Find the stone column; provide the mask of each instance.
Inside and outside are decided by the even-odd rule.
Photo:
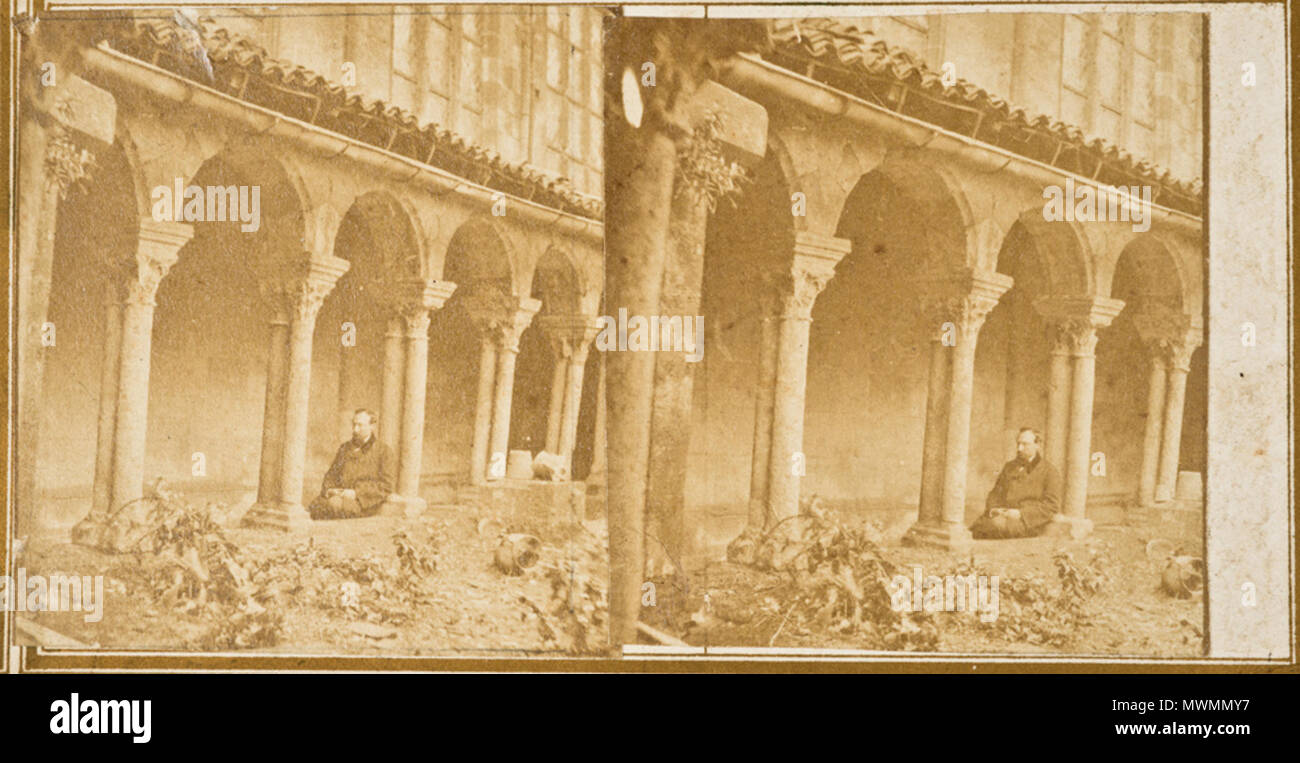
[[[593,485],[603,486],[605,482],[607,460],[605,451],[606,445],[605,425],[606,420],[605,385],[605,366],[603,356],[599,363],[599,368],[593,442],[593,450],[592,461],[586,481],[589,487]]]
[[[338,373],[337,415],[339,427],[339,441],[345,441],[351,438],[353,415],[356,407],[355,403],[358,367],[357,347],[340,343]]]
[[[571,339],[572,353],[570,357],[559,444],[559,453],[563,456],[570,476],[573,472],[572,461],[576,441],[586,363],[592,341],[598,332],[600,325],[597,318],[582,316],[573,322]]]
[[[1064,474],[1069,422],[1069,408],[1071,377],[1071,365],[1070,348],[1056,325],[1051,325],[1050,330],[1052,346],[1049,373],[1045,440],[1043,457],[1060,473]]]
[[[1087,488],[1091,463],[1091,430],[1095,375],[1095,351],[1098,330],[1109,325],[1125,304],[1121,301],[1100,297],[1078,296],[1047,296],[1036,301],[1035,308],[1056,327],[1058,344],[1064,344],[1070,355],[1069,414],[1064,458],[1062,507],[1061,514],[1071,537],[1080,538],[1091,532],[1092,524],[1086,517]]]
[[[1091,459],[1090,440],[1095,379],[1095,348],[1097,339],[1096,328],[1086,324],[1074,324],[1066,331],[1077,332],[1072,338],[1075,346],[1073,351],[1069,435],[1068,439],[1063,504],[1063,512],[1069,520],[1083,520],[1086,513],[1087,488]]]
[[[758,353],[758,375],[755,381],[755,414],[747,529],[757,531],[763,531],[771,517],[768,488],[771,462],[772,423],[778,354],[776,325],[778,308],[775,297],[775,287],[771,284],[765,284],[765,292],[760,298],[762,312]]]
[[[1158,340],[1147,343],[1150,350],[1150,365],[1147,401],[1147,415],[1144,434],[1142,459],[1138,495],[1138,504],[1145,507],[1154,505],[1161,442],[1163,434],[1163,425],[1168,367],[1167,345]]]
[[[383,347],[383,359],[381,389],[381,401],[379,438],[394,455],[399,452],[402,432],[401,409],[404,389],[405,363],[403,347],[404,322],[401,316],[395,315],[387,319]]]
[[[483,331],[481,337],[481,349],[479,365],[479,374],[471,455],[470,480],[472,484],[481,485],[486,483],[487,455],[490,436],[493,396],[496,375],[497,341],[491,331]]]
[[[943,461],[947,428],[948,394],[951,383],[951,352],[942,342],[942,330],[934,330],[931,338],[922,459],[922,479],[918,504],[918,526],[938,526],[942,518],[943,472]]]
[[[495,384],[493,395],[492,418],[488,452],[489,465],[498,464],[495,469],[490,465],[487,476],[489,480],[503,478],[508,453],[511,409],[513,390],[515,362],[518,354],[520,337],[542,305],[538,299],[510,297],[503,303],[506,309],[499,314],[499,329],[497,336]]]
[[[560,453],[560,437],[567,385],[567,378],[571,354],[571,349],[565,337],[550,335],[552,347],[555,353],[555,359],[551,384],[551,395],[548,411],[545,450],[550,453]]]
[[[278,505],[280,494],[280,467],[283,449],[285,396],[287,377],[289,329],[290,324],[289,307],[283,283],[267,282],[262,285],[263,299],[270,308],[268,361],[257,501],[249,512],[272,510]]]
[[[427,505],[419,495],[426,402],[428,355],[428,334],[431,310],[440,308],[455,290],[455,284],[447,282],[432,282],[419,281],[404,285],[405,301],[400,306],[406,330],[404,389],[400,445],[398,483],[395,487],[407,517],[419,516]]]
[[[1165,402],[1162,442],[1155,494],[1155,501],[1159,503],[1173,500],[1178,469],[1186,382],[1190,367],[1190,356],[1201,341],[1199,329],[1182,337],[1171,343]]]
[[[110,510],[115,510],[127,503],[141,498],[143,491],[152,331],[156,292],[163,277],[177,260],[179,251],[193,236],[193,227],[185,223],[159,222],[146,218],[139,222],[139,242],[135,258],[134,272],[129,275],[125,291],[117,398]]]
[[[835,266],[851,249],[850,241],[800,231],[796,237],[792,266],[780,293],[782,310],[777,327],[777,354],[768,485],[771,520],[778,522],[799,512],[800,480],[796,462],[797,453],[801,462],[808,347],[812,310],[815,299],[833,276]]]
[[[111,282],[106,283],[105,302],[105,333],[101,367],[101,376],[98,408],[97,447],[94,476],[92,506],[89,519],[97,521],[103,519],[110,511],[112,465],[116,418],[116,398],[119,382],[121,352],[123,305],[116,284]]]
[[[110,510],[116,417],[116,408],[120,369],[123,307],[117,286],[118,276],[110,273],[106,280],[105,303],[105,334],[101,361],[97,427],[97,444],[90,513],[72,528],[71,536],[74,543],[97,545],[97,532]]]
[[[1002,274],[969,270],[954,275],[923,281],[921,287],[923,320],[936,332],[938,341],[931,357],[930,380],[927,395],[926,443],[923,447],[922,499],[917,522],[905,535],[904,541],[910,544],[932,545],[960,552],[970,547],[971,536],[965,520],[966,494],[975,352],[979,332],[988,314],[1012,284],[1012,279]],[[929,465],[924,457],[929,451]]]
[[[317,255],[301,265],[301,273],[285,284],[290,318],[284,408],[284,433],[279,475],[279,500],[276,506],[248,512],[244,520],[245,525],[285,531],[303,530],[310,525],[311,520],[302,504],[308,427],[312,344],[316,318],[325,298],[351,264],[345,260],[325,255]]]

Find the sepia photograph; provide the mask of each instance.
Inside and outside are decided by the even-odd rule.
[[[0,552],[0,672],[857,672],[1242,669],[1295,669],[1288,9],[1278,4],[700,5],[290,3],[168,6],[14,1],[10,9],[9,491]],[[53,716],[76,734],[77,699]]]
[[[601,354],[592,351],[603,285],[601,108],[603,9],[579,7],[288,6],[119,10],[22,19],[17,313],[16,570],[13,587],[19,643],[120,650],[444,654],[586,654],[607,648]]]
[[[1188,13],[962,13],[773,20],[611,18],[607,47],[606,301],[642,315],[649,336],[673,334],[676,319],[704,324],[697,362],[668,352],[608,353],[611,614],[615,637],[629,643],[648,625],[690,646],[831,648],[864,650],[1190,656],[1203,654],[1204,503],[1207,415],[1202,75],[1204,18]],[[629,351],[640,348],[629,318]]]

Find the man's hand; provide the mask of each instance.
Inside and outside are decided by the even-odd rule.
[[[338,492],[343,498],[356,500],[356,494],[355,490],[351,489],[343,489]]]
[[[1002,510],[1002,516],[1007,519],[1013,521],[1021,519],[1021,515],[1019,509],[1009,509],[1011,508]]]

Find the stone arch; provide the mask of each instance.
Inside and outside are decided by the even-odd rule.
[[[874,169],[862,176],[847,197],[834,236],[854,241],[854,251],[879,255],[892,248],[900,250],[900,261],[907,261],[912,272],[948,272],[978,266],[978,237],[984,233],[975,223],[971,207],[960,187],[946,170],[908,157],[891,156]]]
[[[542,314],[573,315],[580,312],[582,300],[586,290],[582,271],[571,250],[552,244],[545,249],[535,263],[529,275],[530,295],[542,301]]]
[[[1110,297],[1123,301],[1125,306],[1109,327],[1100,333],[1097,345],[1097,373],[1094,409],[1093,450],[1106,453],[1108,473],[1096,491],[1112,503],[1124,503],[1137,494],[1141,501],[1143,464],[1157,457],[1143,451],[1144,427],[1151,419],[1150,385],[1155,365],[1162,365],[1161,373],[1173,377],[1168,350],[1180,346],[1189,353],[1201,322],[1202,306],[1198,274],[1188,272],[1196,261],[1178,237],[1153,230],[1130,236],[1114,257],[1104,262],[1096,278],[1108,288]],[[1195,361],[1190,374],[1183,368],[1187,405],[1179,401],[1182,429],[1175,452],[1187,454],[1188,464],[1175,465],[1175,472],[1183,466],[1202,467],[1205,444],[1205,405],[1208,377],[1203,354]],[[1154,418],[1159,432],[1165,421],[1162,407]]]
[[[409,209],[398,199],[383,191],[368,191],[358,196],[341,220],[335,239],[334,256],[347,260],[353,264],[344,278],[352,278],[362,285],[374,289],[383,284],[423,278],[426,272],[424,254]]]
[[[996,271],[1014,277],[1025,257],[1031,258],[1043,274],[1042,293],[1060,295],[1087,295],[1094,292],[1094,273],[1086,239],[1076,222],[1049,222],[1042,219],[1041,209],[1027,210],[1012,226],[997,253]]]
[[[1158,306],[1180,312],[1199,314],[1201,310],[1200,296],[1194,294],[1182,260],[1182,253],[1176,241],[1154,232],[1134,236],[1098,276],[1106,282],[1108,295],[1120,299],[1139,309]]]
[[[512,236],[503,224],[488,215],[476,215],[462,223],[451,237],[444,255],[435,272],[440,272],[443,279],[459,284],[464,288],[471,285],[480,286],[491,284],[510,296],[522,294],[520,252]]]

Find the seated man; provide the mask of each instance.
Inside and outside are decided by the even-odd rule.
[[[395,459],[389,448],[375,437],[376,414],[367,409],[358,409],[354,414],[352,426],[353,437],[340,447],[332,465],[325,475],[321,494],[310,504],[309,511],[313,519],[350,518],[374,515],[389,496],[395,482]]]
[[[1017,438],[1017,457],[1005,465],[986,501],[986,512],[970,528],[974,537],[984,539],[1018,538],[1038,535],[1061,508],[1061,479],[1054,467],[1041,457],[1041,437],[1037,431],[1029,428],[1021,428]]]

